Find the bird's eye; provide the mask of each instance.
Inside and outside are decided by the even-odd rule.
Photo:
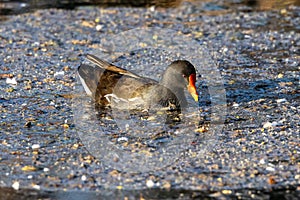
[[[187,76],[183,74],[184,75],[182,75],[185,79]]]

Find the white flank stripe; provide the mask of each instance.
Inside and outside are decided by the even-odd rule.
[[[79,73],[78,74],[78,75],[83,86],[85,91],[87,94],[87,95],[92,96],[92,92],[91,91],[88,87],[83,78],[82,79]]]

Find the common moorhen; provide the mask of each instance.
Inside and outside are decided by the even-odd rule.
[[[191,94],[195,101],[198,101],[198,94],[195,87],[196,77],[196,71],[193,65],[189,62],[185,60],[178,60],[173,62],[169,65],[164,73],[160,82],[154,80],[149,78],[142,77],[136,74],[102,60],[95,56],[87,53],[87,60],[96,65],[95,67],[87,64],[81,64],[78,69],[78,73],[83,86],[87,94],[93,97],[97,105],[104,106],[118,107],[121,103],[131,109],[140,108],[148,108],[153,105],[157,104],[164,107],[172,106],[174,108],[178,109],[187,106],[187,101],[184,94],[184,89],[187,88],[190,94]]]

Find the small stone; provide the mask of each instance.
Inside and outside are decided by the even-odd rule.
[[[70,128],[69,127],[69,125],[67,124],[63,124],[63,128],[66,129]]]
[[[237,103],[233,103],[233,105],[231,106],[235,107],[239,107],[239,104]]]
[[[171,183],[169,182],[164,182],[163,184],[163,188],[168,190],[169,189],[171,188]]]
[[[222,190],[222,193],[228,195],[228,194],[232,194],[232,191],[230,190]]]
[[[119,175],[120,173],[116,170],[113,170],[109,172],[109,176],[110,175],[114,177],[120,176]]]
[[[200,127],[196,129],[195,128],[195,132],[203,133],[208,131],[208,128],[204,126],[202,126]]]
[[[120,185],[115,187],[119,190],[123,189],[123,186]]]
[[[283,78],[284,75],[281,73],[276,76],[279,78]]]
[[[151,179],[146,181],[146,185],[148,188],[152,188],[154,185],[154,183]]]
[[[268,171],[275,171],[275,168],[274,168],[270,166],[265,169]]]
[[[141,42],[139,44],[140,47],[144,48],[148,46],[147,43]]]
[[[211,194],[210,193],[209,197],[216,198],[218,199],[219,198],[223,196],[224,195],[220,192],[216,192]]]
[[[33,149],[39,149],[40,147],[40,145],[38,144],[34,144],[30,147]]]
[[[86,181],[87,179],[87,178],[84,174],[81,178],[82,181]]]
[[[276,180],[272,177],[271,176],[268,180],[269,184],[274,185],[272,184],[276,184]]]
[[[34,184],[33,187],[34,189],[39,190],[40,190],[40,185],[38,185]]]
[[[96,29],[97,31],[101,31],[103,27],[103,25],[98,24],[97,26],[96,24]]]
[[[150,116],[146,119],[149,121],[153,121],[156,120],[156,117],[154,116]]]
[[[0,79],[3,78],[12,78],[13,76],[13,74],[8,74],[4,73],[6,74],[0,74]]]
[[[266,163],[264,159],[262,159],[258,162],[261,164],[265,164]]]
[[[65,71],[69,71],[70,69],[70,67],[68,66],[64,66],[63,69]]]
[[[74,145],[73,143],[72,149],[76,149],[74,150],[78,149],[79,145],[80,144],[75,143]]]
[[[11,78],[7,78],[6,81],[7,84],[17,85],[17,81],[16,81],[15,77]]]
[[[63,76],[65,74],[64,71],[59,71],[61,72],[56,72],[54,73],[54,77],[59,76]]]
[[[45,172],[49,172],[51,170],[48,168],[44,168],[43,171]]]
[[[12,184],[12,188],[16,190],[19,190],[20,185],[18,181],[17,181]]]
[[[231,85],[235,83],[235,80],[231,80],[227,83]]]
[[[83,21],[81,25],[85,27],[89,27],[90,28],[94,27],[95,23],[91,21]]]
[[[14,91],[14,88],[12,87],[8,87],[10,88],[6,89],[6,92],[10,93]]]
[[[125,125],[125,130],[128,131],[130,127],[130,125],[128,124]]]
[[[155,10],[155,6],[152,6],[148,9],[152,12],[156,11]]]
[[[288,101],[285,99],[277,99],[276,102],[278,103],[282,103]]]
[[[20,170],[25,171],[34,171],[37,169],[33,166],[28,165],[21,168],[23,169]]]
[[[38,150],[33,150],[32,154],[37,155],[39,154]]]
[[[31,84],[26,84],[23,88],[26,90],[31,90],[32,88]]]
[[[116,140],[119,142],[127,142],[128,140],[128,138],[126,137],[121,137]]]
[[[271,128],[272,127],[272,123],[268,122],[266,122],[263,126],[263,128]]]
[[[277,126],[282,125],[282,123],[277,122],[273,122],[271,123],[272,127],[276,127]]]
[[[280,14],[284,15],[288,12],[287,11],[286,9],[282,9],[281,11],[280,9]]]

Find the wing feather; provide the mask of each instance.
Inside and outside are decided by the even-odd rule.
[[[96,65],[101,68],[107,70],[120,74],[125,75],[139,79],[143,77],[138,76],[138,75],[128,71],[122,68],[118,67],[103,60],[93,55],[89,54],[86,55],[86,56],[88,60]]]

